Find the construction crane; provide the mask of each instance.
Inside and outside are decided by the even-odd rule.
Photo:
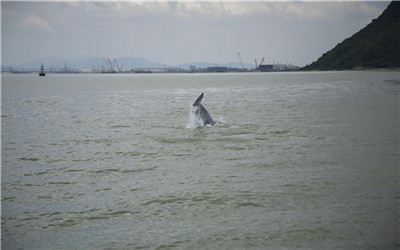
[[[118,64],[118,62],[116,58],[114,58],[114,62],[118,69],[119,73],[123,72],[122,71],[123,65],[121,64],[122,65]]]
[[[109,65],[109,72],[114,72],[114,67],[115,67],[113,63],[110,59],[111,58],[107,58]]]
[[[261,64],[262,66],[262,62],[263,63],[265,58],[262,58],[262,59],[259,65],[258,66],[259,68]]]
[[[265,60],[264,56],[261,60],[261,61],[258,65],[256,58],[255,61],[256,69],[257,71]]]
[[[242,70],[243,72],[244,70],[244,69],[241,56],[239,52],[238,53],[239,59],[241,64]]]
[[[102,66],[102,72],[105,73],[112,73],[114,72],[114,68],[115,66],[112,60],[109,59],[111,58],[103,58],[104,61],[106,65],[104,68]]]

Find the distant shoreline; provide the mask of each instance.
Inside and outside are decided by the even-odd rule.
[[[155,74],[198,74],[208,73],[210,74],[237,73],[278,73],[287,72],[285,73],[292,72],[331,72],[362,71],[377,71],[381,72],[384,71],[393,72],[400,71],[400,68],[365,68],[359,67],[361,68],[334,70],[336,69],[328,70],[314,70],[300,69],[296,70],[268,71],[264,72],[256,71],[233,71],[215,72],[205,71],[191,72],[187,71],[183,72],[140,72],[129,71],[125,72],[46,72],[46,74],[96,74],[100,75],[105,74],[103,75],[126,74],[136,74],[140,75]],[[16,72],[4,71],[0,73],[3,74],[39,74],[39,71],[20,71]]]

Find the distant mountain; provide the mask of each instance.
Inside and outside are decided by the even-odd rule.
[[[48,57],[39,59],[29,62],[17,65],[6,65],[2,66],[2,71],[9,71],[11,67],[11,69],[17,71],[38,71],[42,62],[44,65],[45,71],[49,72],[54,71],[80,71],[84,70],[97,71],[101,71],[102,67],[107,67],[106,58],[98,57],[83,56],[79,57]],[[122,70],[129,71],[135,68],[152,67],[163,67],[163,65],[159,63],[153,62],[142,58],[130,57],[122,57],[117,59],[118,64]],[[118,70],[114,60],[114,58],[110,58],[115,66],[115,70]]]
[[[153,68],[162,67],[165,65],[157,62],[153,62],[143,58],[129,57],[122,57],[117,59],[118,61],[118,63],[122,64],[123,70],[131,70],[137,68],[146,68],[150,67]]]
[[[18,71],[39,71],[41,63],[43,63],[46,72],[88,71],[101,72],[103,68],[107,68],[109,64],[106,62],[107,58],[88,56],[82,56],[78,57],[48,57],[42,58],[29,62],[17,65],[2,65],[2,72],[11,70]],[[172,66],[165,64],[153,62],[143,58],[129,57],[119,57],[121,58],[116,58],[118,65],[123,71],[130,71],[136,68],[154,68],[175,67],[185,69],[189,69],[191,65],[200,68],[204,68],[218,66],[234,68],[241,68],[241,64],[238,62],[220,63],[198,62],[185,63]],[[247,68],[251,68],[255,66],[245,62],[242,67]],[[114,70],[118,71],[114,58],[110,58],[110,59],[114,65]]]
[[[376,19],[351,37],[346,39],[331,50],[324,54],[316,61],[311,64],[304,67],[303,70],[342,70],[362,68],[368,69],[373,68],[400,68],[400,2],[392,1],[384,12]]]
[[[2,65],[2,72],[9,71],[39,71],[41,63],[43,63],[46,72],[63,72],[84,71],[101,72],[103,68],[107,68],[110,63],[107,62],[108,58],[88,56],[82,56],[78,57],[48,57],[42,58],[29,62],[17,65]],[[150,61],[144,58],[130,57],[119,57],[121,58],[116,58],[118,65],[122,71],[130,71],[136,68],[155,68],[174,67],[184,69],[189,69],[191,65],[200,68],[204,68],[218,66],[234,68],[241,68],[241,64],[238,62],[220,63],[198,62],[185,63],[172,66],[165,64]],[[245,62],[242,67],[247,68],[254,68],[254,65]],[[113,58],[110,58],[114,66],[114,70],[117,72],[118,68]]]

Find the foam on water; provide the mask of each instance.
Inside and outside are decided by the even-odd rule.
[[[191,105],[189,109],[189,121],[187,125],[187,128],[194,128],[202,126],[204,126],[204,122],[199,115],[196,115],[195,112],[196,112],[198,108]]]

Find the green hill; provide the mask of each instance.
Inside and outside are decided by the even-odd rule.
[[[311,64],[304,67],[303,70],[337,70],[381,68],[400,68],[400,2],[392,1],[380,16],[351,37],[346,39],[331,50],[324,54],[316,61]]]

